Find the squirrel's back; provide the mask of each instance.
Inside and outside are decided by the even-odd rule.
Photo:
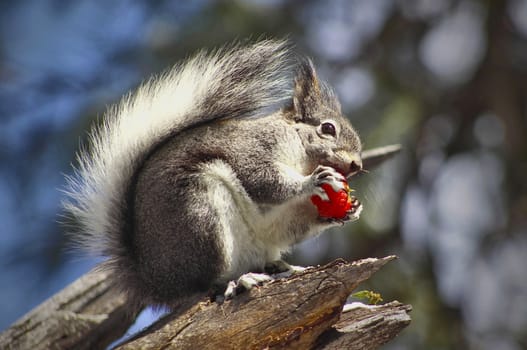
[[[125,253],[121,243],[126,215],[126,193],[134,174],[151,151],[156,145],[188,128],[194,127],[212,120],[251,117],[277,108],[291,95],[292,67],[293,61],[290,47],[283,41],[262,41],[247,47],[235,45],[208,54],[203,51],[187,61],[148,81],[139,87],[136,92],[126,95],[119,104],[109,109],[98,126],[94,127],[89,134],[89,146],[81,149],[76,156],[78,164],[73,175],[67,178],[66,197],[63,203],[67,217],[72,219],[76,228],[72,240],[83,249],[91,253],[116,258]]]

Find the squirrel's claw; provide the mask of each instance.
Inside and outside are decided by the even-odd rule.
[[[270,281],[274,279],[273,277],[267,274],[263,273],[246,273],[241,276],[235,281],[230,281],[227,285],[224,295],[225,300],[232,299],[235,295],[239,294],[244,290],[249,290],[253,288],[263,284],[265,282]]]
[[[363,207],[359,200],[355,196],[351,196],[352,205],[350,209],[343,218],[338,219],[329,217],[319,217],[319,221],[320,220],[329,224],[340,225],[344,225],[345,223],[358,220],[362,211]]]
[[[319,196],[323,201],[329,201],[329,198],[327,194],[321,186],[323,184],[327,184],[332,187],[333,191],[337,192],[345,188],[344,182],[346,181],[345,177],[340,173],[333,168],[332,167],[319,165],[313,172],[312,174],[307,177],[307,186],[305,186],[304,192],[309,194],[310,196],[313,195]]]
[[[325,183],[332,187],[333,191],[337,192],[344,189],[344,183],[346,179],[343,175],[331,167],[319,165],[314,171],[312,175],[315,178],[314,183],[318,187]]]
[[[362,204],[355,196],[351,196],[351,201],[352,205],[345,218],[347,222],[348,221],[354,221],[359,219],[361,213],[363,208]]]

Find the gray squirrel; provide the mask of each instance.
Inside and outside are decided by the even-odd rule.
[[[311,61],[294,53],[288,42],[267,40],[247,46],[235,45],[208,54],[203,52],[144,84],[108,111],[102,121],[90,132],[89,147],[80,150],[74,174],[68,178],[64,208],[77,224],[80,232],[75,233],[74,240],[86,250],[108,257],[103,264],[123,291],[128,294],[131,306],[156,305],[174,307],[192,295],[228,285],[226,296],[231,297],[239,284],[248,288],[268,278],[262,273],[268,263],[280,265],[281,257],[293,245],[316,235],[329,227],[358,219],[362,206],[355,197],[349,214],[342,220],[320,218],[309,197],[316,195],[328,200],[320,184],[328,183],[336,190],[342,188],[344,179],[361,171],[361,142],[357,133],[343,114],[334,92],[318,78]]]

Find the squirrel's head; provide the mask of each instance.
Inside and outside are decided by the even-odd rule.
[[[361,143],[358,135],[347,118],[342,115],[340,104],[333,90],[324,83],[318,80],[314,67],[310,60],[305,60],[299,64],[295,79],[294,94],[291,104],[287,107],[285,115],[294,126],[299,135],[308,156],[312,163],[313,170],[317,165],[331,166],[348,177],[354,175],[362,169],[361,150]]]

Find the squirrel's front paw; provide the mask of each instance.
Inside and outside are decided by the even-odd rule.
[[[350,210],[349,211],[348,216],[348,220],[354,221],[360,218],[360,212],[361,214],[363,208],[362,204],[355,196],[351,196],[351,203],[352,205]]]
[[[321,186],[322,184],[326,184],[330,185],[335,192],[342,190],[345,186],[344,184],[346,180],[344,176],[333,168],[331,167],[319,165],[313,172],[310,176],[307,186],[306,192],[309,192],[310,195],[315,195],[319,196],[322,200],[326,201],[330,200],[327,194]]]
[[[323,217],[319,217],[319,219],[326,222],[330,224],[338,224],[342,225],[347,222],[354,221],[358,220],[362,211],[363,207],[359,200],[354,196],[350,196],[351,208],[346,212],[345,216],[341,218]]]
[[[311,201],[317,208],[320,221],[332,224],[343,224],[349,221],[353,221],[358,219],[362,210],[362,205],[355,196],[351,196],[352,189],[350,189],[344,176],[334,169],[326,166],[318,166],[310,177],[311,185],[315,187],[312,191]]]

